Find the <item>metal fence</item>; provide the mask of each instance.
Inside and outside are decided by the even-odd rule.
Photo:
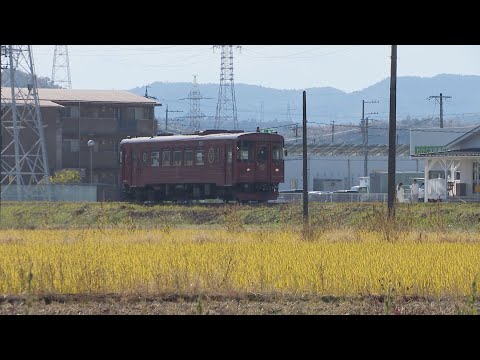
[[[85,202],[108,201],[115,201],[120,199],[121,190],[117,187],[106,185],[88,185],[78,184],[64,185],[56,184],[31,186],[27,185],[18,185],[12,184],[8,188],[2,187],[1,200],[4,201],[42,201],[65,202]]]
[[[377,193],[373,194],[365,193],[328,193],[326,194],[309,194],[309,201],[312,202],[387,202],[387,198],[388,194],[384,193]],[[278,198],[275,202],[282,203],[286,203],[301,202],[303,198],[303,194],[299,193],[288,193],[284,194],[280,194]]]

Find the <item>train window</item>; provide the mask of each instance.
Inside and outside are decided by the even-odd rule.
[[[232,163],[232,145],[227,145],[227,163],[230,164]]]
[[[182,155],[181,150],[174,150],[173,157],[173,165],[176,166],[180,166],[182,165],[182,161],[181,156]]]
[[[241,161],[252,161],[253,159],[253,148],[254,144],[249,142],[238,142],[237,145],[237,150],[238,148],[237,155],[237,159]]]
[[[142,159],[145,164],[147,161],[147,152],[143,152]]]
[[[120,164],[122,164],[122,157],[123,153],[121,150],[119,154],[120,156]]]
[[[196,150],[196,165],[204,165],[204,150]]]
[[[193,165],[193,153],[192,149],[185,149],[184,156],[184,164],[185,166],[189,166]]]
[[[279,161],[283,159],[283,154],[282,147],[278,145],[274,145],[272,149],[272,159],[275,161]]]
[[[158,167],[159,165],[159,152],[157,151],[153,151],[155,152],[151,152],[151,166],[154,167]]]
[[[169,166],[171,165],[170,160],[170,151],[169,149],[166,149],[162,150],[162,166]]]

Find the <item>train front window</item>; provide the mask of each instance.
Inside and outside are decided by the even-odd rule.
[[[279,161],[283,160],[283,150],[281,146],[275,145],[274,145],[272,149],[272,157],[273,161]]]
[[[240,161],[248,162],[253,161],[253,154],[254,144],[250,142],[245,142],[241,141],[237,143],[237,160]]]
[[[262,147],[257,150],[257,162],[260,163],[264,163],[267,161],[268,151],[267,147]]]

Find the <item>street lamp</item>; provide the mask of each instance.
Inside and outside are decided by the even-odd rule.
[[[90,149],[90,182],[92,185],[93,181],[93,149],[95,145],[95,141],[93,140],[89,140],[87,144]]]

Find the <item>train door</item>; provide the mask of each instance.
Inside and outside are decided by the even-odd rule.
[[[142,181],[142,153],[140,152],[132,152],[132,186],[136,187],[141,186],[143,186]]]
[[[132,186],[132,180],[133,180],[132,176],[133,172],[132,155],[132,150],[130,146],[125,146],[122,150],[121,154],[122,158],[121,160],[123,165],[122,170],[123,168],[122,173],[123,181],[126,183],[130,186]]]
[[[232,185],[233,171],[233,161],[232,144],[230,143],[225,146],[225,155],[226,153],[225,160],[225,186],[230,186]]]
[[[271,170],[270,172],[271,164],[270,148],[268,143],[257,143],[255,150],[255,161],[256,165],[255,174],[255,182],[270,182]]]

